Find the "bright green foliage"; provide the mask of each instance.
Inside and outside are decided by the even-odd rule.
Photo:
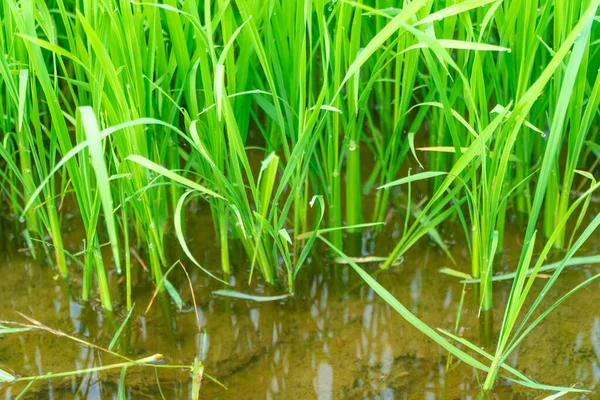
[[[369,227],[379,230],[392,205],[401,203],[402,235],[382,268],[391,267],[415,242],[428,235],[454,260],[437,227],[448,220],[461,224],[471,253],[472,267],[446,270],[457,276],[479,279],[482,310],[493,308],[492,287],[495,263],[503,247],[505,220],[511,216],[528,221],[522,252],[497,348],[489,366],[456,349],[439,334],[416,320],[380,286],[376,291],[413,324],[461,360],[489,373],[484,387],[491,387],[508,354],[528,331],[520,317],[525,300],[547,254],[554,246],[568,252],[553,274],[556,278],[596,227],[596,219],[583,230],[593,192],[598,188],[600,77],[600,36],[597,0],[463,0],[337,0],[160,0],[0,0],[0,193],[4,207],[21,219],[18,228],[33,257],[43,256],[37,243],[51,241],[43,250],[64,277],[74,268],[83,269],[83,300],[91,299],[96,288],[105,309],[113,308],[107,277],[113,272],[126,274],[127,306],[132,308],[130,245],[144,249],[157,290],[168,289],[177,303],[178,293],[166,278],[172,264],[165,250],[165,233],[173,231],[187,260],[224,284],[235,270],[230,255],[232,240],[240,243],[245,252],[250,281],[258,276],[270,284],[285,284],[290,295],[294,293],[294,281],[320,234],[327,233],[336,254],[344,250],[343,229],[355,233]],[[185,241],[196,227],[185,224],[190,202],[210,211],[221,253],[220,269],[200,264]],[[66,200],[75,204],[84,228],[83,261],[69,266],[62,240]],[[373,212],[364,213],[363,196],[374,195]],[[100,250],[108,240],[112,255],[110,263]],[[420,170],[400,173],[409,163]],[[373,286],[365,272],[350,265]],[[203,368],[195,366],[198,386]],[[539,256],[537,243],[547,243]],[[529,381],[508,370],[521,383]],[[415,186],[430,190],[417,194]]]

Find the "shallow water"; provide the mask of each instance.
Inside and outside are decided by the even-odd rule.
[[[172,281],[180,290],[185,305],[181,312],[165,296],[159,296],[148,313],[144,312],[155,289],[140,265],[135,263],[134,314],[115,350],[134,359],[160,353],[168,364],[191,365],[196,354],[202,355],[206,373],[217,378],[227,390],[204,378],[200,398],[215,399],[344,399],[469,399],[479,395],[478,376],[473,369],[452,359],[448,370],[446,353],[392,310],[346,266],[334,264],[321,248],[300,273],[294,298],[265,303],[215,297],[211,292],[224,287],[186,263],[194,288],[202,334],[198,332],[192,297],[184,274],[177,269]],[[115,311],[109,315],[98,305],[79,302],[80,277],[73,272],[69,284],[56,277],[56,271],[15,248],[17,242],[8,235],[0,250],[0,319],[25,322],[17,311],[68,334],[106,348],[126,315],[124,290],[115,273],[110,276]],[[572,398],[600,398],[600,319],[599,284],[596,280],[565,302],[525,340],[508,361],[513,366],[539,382],[557,385],[573,385],[592,390],[590,394]],[[458,267],[426,240],[416,244],[399,265],[377,275],[378,281],[409,309],[432,327],[454,330],[463,285],[459,280],[436,272],[440,267],[453,267],[467,272],[470,268],[461,232],[449,223],[442,236],[450,241]],[[27,376],[95,367],[123,361],[49,332],[34,332],[0,336],[0,368],[17,375]],[[24,398],[77,399],[117,398],[120,368],[108,371],[35,383]],[[190,398],[191,373],[183,368],[165,369],[132,367],[127,370],[126,388],[128,399],[160,398],[160,390],[167,399]],[[477,315],[475,287],[467,286],[458,334],[481,346],[483,329]],[[218,248],[205,245],[213,234],[208,220],[199,215],[191,225],[207,228],[188,243],[201,263],[214,271],[218,270]],[[545,306],[580,282],[600,271],[600,266],[573,267],[565,271],[545,301]],[[374,240],[366,234],[357,241],[362,255],[386,255],[394,244],[397,227],[392,223]],[[499,379],[491,398],[541,398],[545,394]],[[513,270],[520,250],[520,232],[508,232],[504,252],[497,270]],[[493,327],[496,336],[510,288],[509,281],[495,283]],[[230,278],[236,290],[259,295],[281,294],[278,290]],[[12,399],[25,385],[0,385],[0,398]],[[82,234],[74,227],[64,242],[76,250]],[[597,235],[584,250],[588,254],[597,253],[600,243]],[[169,259],[181,257],[174,242]],[[243,270],[248,263],[241,257],[233,262]],[[365,269],[375,271],[377,266],[364,264]],[[247,279],[246,271],[236,275]]]

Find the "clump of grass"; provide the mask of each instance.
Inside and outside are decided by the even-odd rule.
[[[495,261],[503,248],[505,220],[529,214],[522,256],[492,365],[480,365],[461,353],[459,358],[489,373],[484,387],[491,388],[507,354],[514,325],[549,246],[568,249],[565,264],[596,226],[580,230],[597,184],[600,89],[598,31],[592,28],[599,0],[561,3],[545,0],[524,3],[495,0],[467,0],[450,4],[435,0],[365,2],[361,1],[280,0],[268,2],[132,1],[5,0],[0,3],[0,93],[0,160],[0,194],[13,214],[22,219],[17,226],[33,257],[50,259],[65,278],[70,271],[62,238],[65,200],[74,199],[85,231],[83,256],[82,300],[90,300],[96,287],[105,309],[113,308],[107,277],[113,271],[126,274],[127,306],[132,308],[130,246],[143,247],[157,291],[169,286],[165,237],[171,226],[186,257],[199,269],[226,284],[235,268],[230,257],[231,241],[240,241],[246,255],[249,280],[259,277],[294,294],[294,281],[320,234],[328,232],[333,253],[344,251],[344,230],[355,233],[385,220],[391,206],[402,203],[402,230],[398,243],[381,268],[391,267],[415,243],[428,234],[453,259],[438,226],[452,222],[462,226],[471,256],[470,275],[480,281],[480,309],[493,309],[492,286]],[[198,227],[187,225],[185,216],[190,202],[207,203],[220,249],[220,271],[197,261],[186,240]],[[408,316],[419,328],[458,357],[457,349]],[[534,246],[544,236],[547,244],[532,270]],[[414,184],[429,186],[424,202],[415,202]],[[372,211],[364,212],[363,195],[372,193],[376,200]],[[567,236],[567,220],[579,209],[572,236]],[[111,261],[101,254],[101,242],[110,242]],[[399,172],[416,164],[420,169],[399,177]],[[372,170],[365,171],[366,157],[374,159]],[[53,243],[39,252],[39,241]],[[544,232],[535,233],[541,218]],[[572,191],[584,194],[574,200]]]

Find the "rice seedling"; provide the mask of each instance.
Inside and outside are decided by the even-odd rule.
[[[99,297],[104,310],[112,311],[115,299],[109,284],[111,276],[124,274],[126,305],[132,311],[136,262],[132,262],[130,248],[140,249],[156,292],[166,290],[180,310],[183,302],[170,278],[177,265],[166,242],[169,236],[176,238],[184,259],[225,286],[217,295],[258,302],[283,300],[295,294],[295,281],[320,240],[332,254],[355,271],[404,318],[459,360],[487,374],[482,387],[489,391],[501,373],[526,386],[558,390],[551,385],[539,385],[505,363],[508,356],[541,319],[527,325],[539,301],[567,266],[596,259],[575,254],[596,231],[598,219],[588,220],[598,183],[600,78],[598,0],[573,1],[429,0],[180,1],[2,0],[0,4],[0,183],[1,211],[16,217],[13,224],[31,257],[51,263],[65,279],[81,279],[81,301]],[[383,222],[394,217],[393,211],[400,213],[396,244],[379,269],[395,268],[402,256],[427,235],[456,264],[444,231],[449,226],[460,226],[471,261],[470,267],[445,268],[447,273],[478,282],[478,308],[486,313],[494,309],[493,287],[504,246],[507,221],[526,228],[517,269],[501,278],[513,282],[494,354],[487,354],[468,341],[425,325],[357,264],[356,259],[382,260],[363,250],[364,229],[374,236],[383,232]],[[199,230],[212,229],[220,254],[218,265],[204,265],[190,239]],[[238,276],[249,285],[258,280],[286,293],[258,297],[228,287]],[[67,217],[74,209],[84,231],[79,249],[63,242]],[[523,318],[522,311],[540,270],[553,274]],[[190,224],[191,209],[211,215],[212,227]],[[559,265],[542,266],[553,248],[564,252]],[[123,371],[148,361],[129,360],[109,366]],[[199,386],[203,366],[193,365],[194,385]],[[231,254],[237,244],[244,250],[243,262]]]

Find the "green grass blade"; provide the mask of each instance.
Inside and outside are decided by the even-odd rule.
[[[194,193],[194,191],[186,191],[180,198],[178,201],[175,212],[174,221],[176,236],[179,242],[179,243],[187,257],[200,269],[208,275],[213,278],[229,286],[229,283],[217,277],[203,267],[201,265],[193,256],[190,251],[186,243],[182,225],[182,215],[183,207],[188,196]]]
[[[111,352],[114,347],[118,341],[120,336],[131,317],[135,306],[135,302],[132,307],[129,310],[126,317],[116,331],[107,349]]]
[[[565,262],[564,265],[565,267],[585,265],[592,264],[600,264],[600,256],[584,256],[582,257],[574,257]],[[564,263],[561,261],[549,264],[543,266],[538,269],[538,272],[546,272],[553,271],[560,267]],[[516,271],[511,273],[503,274],[494,276],[492,279],[494,281],[513,280],[516,276]],[[466,279],[461,281],[461,283],[479,283],[479,279],[471,279],[470,277],[466,277]],[[535,270],[532,268],[526,271],[528,276]]]
[[[141,156],[135,155],[130,155],[125,159],[134,162],[166,177],[178,183],[201,193],[220,199],[224,199],[222,196],[205,187],[178,174]]]
[[[259,302],[266,302],[277,301],[285,299],[291,296],[291,294],[280,295],[274,296],[265,296],[251,295],[236,291],[230,290],[218,290],[211,293],[217,296],[234,298],[239,299],[252,301]]]
[[[424,18],[418,21],[415,25],[416,26],[427,24],[432,22],[441,20],[472,9],[483,6],[497,0],[466,0],[455,4],[454,4],[439,11],[429,14]]]
[[[388,183],[377,188],[378,190],[382,189],[386,189],[392,187],[397,186],[408,183],[432,178],[439,176],[446,175],[449,173],[438,171],[427,171],[425,172],[417,173],[404,178],[399,179]]]
[[[433,329],[428,326],[413,314],[395,298],[382,286],[365,271],[341,251],[334,246],[334,245],[319,234],[319,239],[329,246],[339,257],[343,258],[376,293],[388,304],[401,315],[404,319],[447,351],[452,354],[460,360],[473,367],[484,371],[488,371],[488,367],[453,345],[445,339]]]
[[[105,220],[113,254],[115,265],[119,274],[121,273],[121,268],[119,243],[119,239],[116,227],[112,195],[109,182],[108,173],[104,158],[104,152],[101,140],[100,130],[99,130],[95,115],[91,107],[86,106],[78,109],[81,124],[85,132],[87,139],[91,158],[96,177],[96,183],[100,192],[103,210],[105,215]]]
[[[1,369],[0,370],[0,382],[10,383],[11,382],[15,381],[16,378],[12,375],[5,371]]]

